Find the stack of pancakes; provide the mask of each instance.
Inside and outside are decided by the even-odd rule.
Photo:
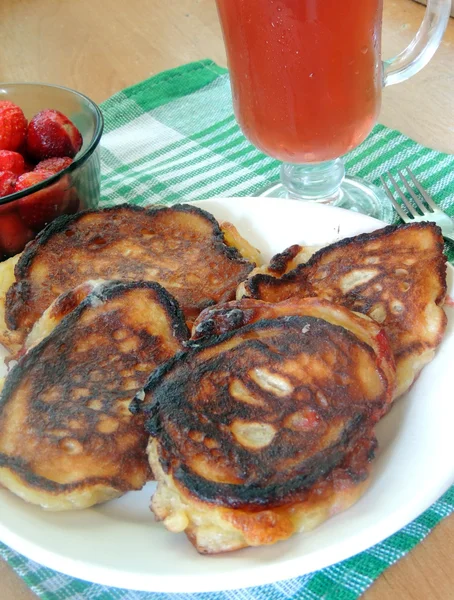
[[[446,291],[446,270],[441,233],[432,223],[391,227],[342,241],[317,251],[293,245],[261,267],[259,253],[229,224],[219,225],[212,215],[186,204],[157,210],[123,206],[56,219],[20,255],[4,263],[0,295],[1,342],[10,349],[13,357],[0,399],[0,482],[26,500],[54,510],[86,507],[141,487],[152,477],[158,482],[151,509],[170,531],[185,532],[200,553],[213,553],[278,542],[298,531],[306,531],[351,505],[366,491],[376,446],[375,427],[396,398],[408,390],[425,364],[431,360],[444,334],[447,319],[442,308]]]
[[[146,455],[147,435],[144,428],[144,417],[131,415],[129,404],[154,369],[182,349],[189,336],[188,326],[204,308],[233,298],[238,284],[245,279],[256,263],[245,258],[233,244],[237,240],[244,254],[255,253],[231,226],[228,230],[230,245],[215,219],[206,212],[187,205],[158,209],[145,209],[128,205],[59,218],[42,231],[21,255],[3,263],[2,329],[0,339],[15,359],[6,379],[0,401],[0,483],[25,499],[49,509],[84,508],[142,487],[151,476]]]

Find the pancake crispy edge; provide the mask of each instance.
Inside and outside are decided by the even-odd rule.
[[[51,318],[52,308],[44,318],[48,323],[37,328],[29,349],[8,375],[0,399],[0,483],[25,500],[51,510],[64,510],[85,508],[121,495],[129,490],[140,489],[150,477],[146,454],[147,435],[140,415],[133,416],[129,410],[130,401],[154,368],[180,350],[188,336],[186,324],[176,301],[158,284],[150,282],[107,282],[96,285],[85,299],[59,322],[58,309]],[[40,341],[48,327],[52,330]]]
[[[7,326],[6,321],[6,296],[9,289],[15,280],[14,269],[22,254],[18,254],[0,263],[0,343],[12,354],[16,353],[20,348],[23,341],[23,337],[19,332],[10,330]]]
[[[184,531],[200,553],[214,553],[276,542],[302,530],[307,531],[330,516],[354,503],[365,490],[375,443],[373,424],[382,416],[392,396],[394,377],[392,353],[379,342],[381,328],[368,318],[327,302],[312,299],[288,302],[271,308],[262,302],[245,301],[250,306],[255,303],[256,321],[217,337],[192,342],[188,351],[177,355],[153,373],[145,389],[145,405],[135,402],[148,412],[147,427],[151,436],[148,448],[149,461],[159,486],[152,500],[152,510],[170,531]]]
[[[60,217],[47,226],[26,248],[15,267],[15,281],[8,291],[6,302],[6,323],[9,328],[25,336],[44,311],[57,296],[87,280],[93,279],[157,281],[176,297],[187,319],[190,323],[204,307],[233,298],[238,284],[247,277],[255,265],[242,256],[238,247],[250,256],[253,248],[241,237],[233,226],[228,227],[230,244],[226,241],[223,231],[216,220],[210,213],[192,205],[175,205],[171,207],[145,208],[125,204],[99,210],[84,211],[76,215]]]
[[[257,274],[246,281],[239,291],[239,295],[271,302],[278,302],[291,297],[319,297],[342,305],[356,312],[364,313],[383,325],[395,355],[397,370],[396,399],[408,390],[424,366],[432,360],[445,332],[447,319],[442,307],[446,293],[446,261],[443,251],[443,240],[440,229],[432,222],[391,226],[369,233],[345,239],[319,250],[307,262],[280,276]]]
[[[191,543],[200,554],[216,554],[235,551],[243,548],[270,545],[286,540],[297,533],[308,533],[332,517],[352,507],[363,495],[370,485],[371,459],[375,450],[375,439],[366,439],[358,444],[358,448],[353,448],[342,464],[313,486],[304,500],[285,506],[253,511],[226,508],[220,505],[203,502],[180,486],[170,474],[163,469],[158,442],[151,437],[147,449],[150,465],[158,483],[158,487],[153,497],[151,506],[157,520],[162,521],[167,529],[174,534],[184,532]]]
[[[268,264],[261,264],[255,268],[249,273],[248,278],[239,285],[236,292],[236,299],[238,300],[248,296],[247,285],[247,281],[255,276],[260,274],[267,275],[277,278],[281,277],[301,264],[307,263],[314,254],[326,246],[321,245],[303,246],[296,244],[287,248],[283,251],[273,256]]]

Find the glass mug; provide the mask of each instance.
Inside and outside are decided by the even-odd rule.
[[[381,59],[381,36],[383,0],[216,0],[226,48],[236,117],[242,130],[251,143],[266,154],[283,162],[280,182],[263,191],[260,195],[318,201],[333,204],[387,220],[392,210],[386,197],[380,189],[357,178],[346,178],[344,166],[340,157],[358,146],[372,130],[380,111],[382,88],[405,80],[415,74],[427,64],[440,44],[449,19],[451,0],[428,0],[425,18],[414,40],[400,55],[383,63]]]

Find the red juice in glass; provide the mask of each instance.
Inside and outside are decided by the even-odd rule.
[[[380,109],[382,81],[381,46],[382,0],[216,0],[225,41],[231,78],[236,117],[244,133],[255,146],[270,156],[288,163],[313,163],[335,159],[354,148],[366,138],[376,121]]]

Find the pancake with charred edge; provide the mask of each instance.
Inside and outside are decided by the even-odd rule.
[[[442,307],[446,293],[446,261],[443,251],[443,240],[440,229],[432,222],[387,227],[374,232],[346,239],[319,250],[308,261],[286,273],[286,265],[293,265],[298,258],[298,247],[293,247],[272,260],[269,274],[257,274],[247,280],[242,290],[244,296],[271,302],[278,302],[293,297],[317,297],[338,303],[356,312],[367,314],[384,327],[395,356],[397,371],[396,398],[407,391],[425,364],[431,361],[446,329],[447,319]]]
[[[80,288],[59,297],[36,324],[27,341],[27,351],[9,373],[0,396],[0,483],[25,500],[51,510],[85,508],[121,495],[129,490],[139,490],[151,476],[145,452],[148,437],[144,430],[142,416],[130,414],[129,404],[152,370],[182,349],[188,333],[184,318],[175,300],[158,284],[150,282],[105,282],[83,284]]]
[[[309,530],[333,514],[351,505],[365,490],[375,443],[374,426],[391,401],[395,381],[393,359],[380,326],[368,318],[323,301],[312,299],[290,302],[270,307],[262,302],[246,301],[255,314],[249,323],[232,331],[223,325],[221,335],[191,342],[188,351],[178,354],[152,374],[143,393],[136,397],[130,409],[147,413],[146,427],[151,435],[147,453],[158,487],[152,501],[152,511],[173,532],[184,531],[200,553],[216,553],[276,542],[302,530]]]
[[[8,290],[15,281],[14,270],[17,263],[21,255],[19,254],[0,263],[0,343],[11,352],[14,353],[19,350],[23,342],[23,336],[20,332],[10,330],[6,325],[5,317],[6,305],[6,297]]]
[[[242,300],[229,302],[205,309],[199,316],[193,326],[191,339],[189,343],[193,345],[205,341],[213,336],[219,336],[256,322],[262,319],[275,319],[281,317],[288,317],[302,313],[306,316],[324,318],[332,324],[346,328],[363,342],[371,346],[388,381],[394,381],[396,368],[390,344],[383,329],[370,318],[359,313],[353,313],[339,306],[316,298],[304,299],[293,298],[279,303],[270,303],[253,299],[243,298]]]
[[[230,224],[227,230],[228,244],[218,223],[211,214],[190,205],[177,205],[170,208],[146,208],[125,205],[59,217],[48,226],[28,245],[15,266],[15,281],[7,293],[5,317],[8,328],[25,334],[57,296],[90,279],[158,281],[178,300],[188,321],[192,321],[205,307],[234,298],[236,288],[255,266],[236,249],[257,258],[257,254]]]
[[[297,267],[299,265],[308,262],[312,255],[324,247],[322,246],[308,246],[292,245],[284,250],[284,251],[273,256],[271,260],[268,264],[263,264],[253,269],[247,278],[250,279],[256,275],[261,274],[269,275],[273,277],[280,277]],[[246,287],[247,281],[240,283],[237,289],[236,296],[238,300],[247,295]]]

